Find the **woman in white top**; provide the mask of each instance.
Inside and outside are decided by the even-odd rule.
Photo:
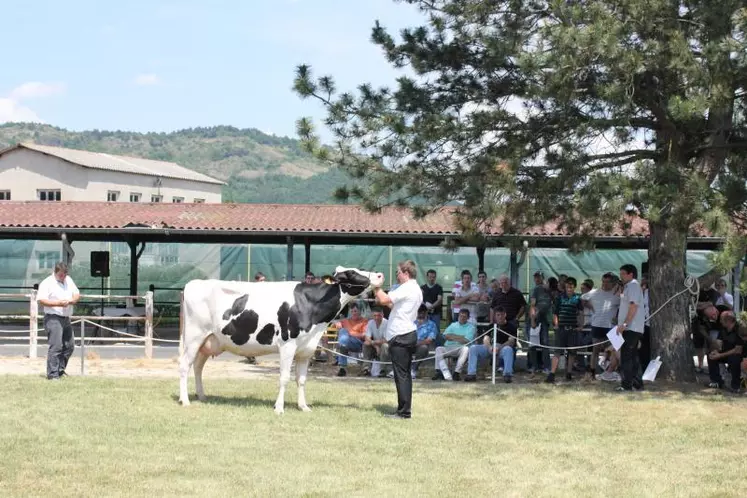
[[[397,412],[386,417],[407,419],[411,418],[412,380],[410,373],[413,355],[416,349],[417,337],[415,321],[418,309],[422,303],[422,292],[416,281],[417,272],[415,263],[409,259],[398,263],[397,268],[397,279],[399,284],[395,290],[391,290],[388,294],[377,287],[374,291],[377,303],[391,308],[388,320],[386,335],[388,341],[398,399]]]

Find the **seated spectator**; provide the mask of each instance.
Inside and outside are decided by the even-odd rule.
[[[512,323],[507,321],[505,308],[500,307],[494,308],[494,322],[498,327],[498,331],[496,335],[496,353],[498,357],[503,363],[503,375],[505,383],[512,383],[513,369],[516,347],[516,340],[513,336],[517,336],[517,327]],[[465,378],[467,382],[475,381],[479,361],[488,357],[493,354],[492,339],[490,335],[486,335],[483,339],[483,344],[474,344],[469,347],[468,358],[468,367],[467,374]]]
[[[363,349],[363,359],[370,361],[377,360],[385,363],[390,361],[389,350],[389,346],[386,337],[386,332],[388,320],[384,318],[382,308],[376,306],[372,312],[372,319],[368,321],[365,333]],[[362,376],[367,376],[371,374],[370,364],[367,363],[361,373]],[[382,369],[380,377],[386,376],[386,372]]]
[[[459,380],[461,372],[467,360],[469,349],[466,345],[475,338],[476,328],[474,323],[469,323],[470,315],[470,311],[465,308],[461,308],[458,317],[458,321],[449,325],[444,332],[444,336],[446,340],[445,346],[436,348],[435,353],[435,357],[436,373],[432,379],[435,380]],[[458,358],[453,377],[444,358],[448,357],[456,357]]]
[[[422,360],[426,358],[431,350],[435,348],[438,328],[428,315],[428,308],[422,304],[418,311],[417,319],[415,323],[417,327],[417,339],[415,357],[416,362],[413,362],[411,369],[411,375],[414,380],[417,376],[417,371]]]
[[[357,305],[353,304],[350,307],[350,318],[344,319],[333,324],[338,330],[338,348],[341,355],[346,355],[351,352],[361,352],[365,337],[366,328],[368,324],[368,320],[360,315],[360,311]],[[337,375],[341,377],[346,376],[347,356],[338,356],[338,364],[340,368]]]
[[[719,312],[709,299],[698,301],[696,315],[692,323],[692,339],[698,363],[697,372],[702,373],[705,371],[703,366],[707,343],[717,338],[720,330],[719,317]]]
[[[605,351],[605,357],[601,365],[603,373],[598,376],[599,380],[610,382],[621,382],[622,379],[620,375],[617,371],[620,363],[620,355],[619,351],[616,351],[613,346],[609,345]]]
[[[732,392],[738,392],[741,384],[741,364],[745,343],[739,332],[739,324],[733,312],[731,311],[724,311],[721,315],[720,320],[722,327],[717,344],[717,348],[709,353],[708,358],[708,366],[710,381],[709,387],[714,388],[724,388],[724,382],[720,372],[720,363],[726,364],[731,375],[730,387]]]

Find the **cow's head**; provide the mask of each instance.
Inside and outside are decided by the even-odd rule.
[[[374,287],[379,287],[383,285],[384,281],[384,277],[382,273],[368,272],[353,268],[345,268],[338,265],[332,278],[334,282],[339,285],[342,293],[350,298],[356,297],[370,290]]]

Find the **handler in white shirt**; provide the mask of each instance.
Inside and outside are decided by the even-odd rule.
[[[397,278],[399,285],[396,289],[387,294],[379,288],[375,289],[375,296],[378,304],[391,307],[386,334],[388,341],[398,399],[398,405],[397,412],[387,416],[391,418],[409,419],[411,415],[412,381],[410,372],[412,363],[412,355],[416,352],[417,336],[415,321],[417,317],[417,312],[422,302],[422,292],[416,281],[417,271],[414,261],[409,260],[398,262]]]
[[[79,290],[68,273],[68,268],[65,263],[59,262],[55,265],[54,273],[42,281],[37,292],[37,302],[43,306],[44,316],[44,327],[48,337],[47,376],[48,380],[58,380],[66,374],[65,369],[74,349],[74,338],[70,318],[73,312],[73,306],[80,298]]]

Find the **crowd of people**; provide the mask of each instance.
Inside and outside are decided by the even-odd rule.
[[[420,365],[429,361],[435,370],[432,380],[475,382],[478,378],[479,365],[489,363],[494,354],[505,383],[512,383],[518,349],[526,351],[526,369],[531,376],[543,375],[546,383],[554,383],[561,367],[568,382],[577,374],[586,379],[621,383],[617,389],[624,391],[645,389],[641,376],[652,358],[650,324],[649,291],[645,274],[639,280],[637,267],[625,264],[615,273],[605,273],[598,284],[589,278],[580,283],[573,277],[563,274],[546,279],[542,270],[534,273],[534,287],[527,296],[513,286],[505,274],[489,281],[486,272],[479,271],[475,283],[470,270],[462,270],[460,279],[452,286],[450,300],[437,280],[436,270],[427,270],[425,283],[421,286],[422,303],[415,321],[417,340],[412,357],[411,379],[417,378]],[[747,335],[733,311],[734,301],[724,280],[719,280],[714,288],[702,291],[692,325],[692,341],[697,354],[699,371],[705,374],[704,357],[708,358],[709,386],[740,392],[741,370],[747,370],[745,342]],[[337,331],[337,356],[338,376],[346,376],[348,372],[347,356],[358,352],[365,361],[358,373],[362,376],[394,376],[387,367],[390,357],[386,340],[387,308],[374,307],[363,313],[366,299],[349,306],[349,316],[332,324]],[[618,351],[609,343],[607,333],[613,330],[624,340]],[[732,379],[727,387],[722,377],[722,363]],[[380,371],[371,368],[372,361],[385,365]],[[492,333],[494,323],[498,331],[494,346]]]

